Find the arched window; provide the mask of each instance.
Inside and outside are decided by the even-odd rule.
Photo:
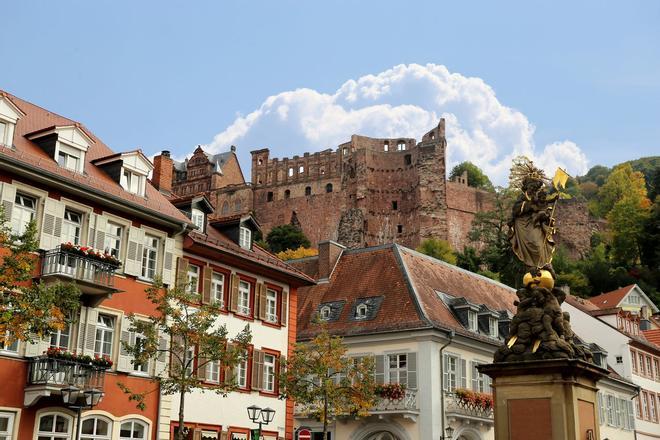
[[[98,416],[94,416],[83,419],[82,423],[80,440],[110,440],[112,433],[112,421],[104,417]]]
[[[328,306],[324,306],[320,309],[319,316],[320,314],[320,319],[324,320],[328,320],[330,318],[331,312],[331,308]]]
[[[147,431],[147,427],[145,423],[141,421],[134,419],[122,422],[120,429],[120,440],[142,440],[146,439]]]
[[[289,199],[290,197],[290,191],[288,188],[284,193],[284,197],[285,199]]]
[[[365,319],[367,316],[368,311],[368,307],[367,304],[359,304],[356,309],[355,316],[356,319]]]
[[[306,196],[310,196],[312,192],[311,191],[311,187],[309,186],[308,185],[305,189],[305,194]]]
[[[67,415],[56,413],[54,414],[47,414],[43,415],[39,418],[37,435],[39,440],[67,440],[70,438],[72,430],[71,418]]]
[[[333,192],[333,185],[330,183],[329,182],[326,186],[326,193],[330,193]]]
[[[242,207],[242,203],[240,199],[237,199],[235,202],[235,210],[236,212],[240,212]]]
[[[267,194],[267,202],[272,202],[273,200],[273,192],[271,191],[270,190]]]
[[[229,213],[229,205],[227,201],[225,201],[222,206],[222,210],[221,211],[222,215],[225,215]]]

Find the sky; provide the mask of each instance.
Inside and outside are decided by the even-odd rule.
[[[560,165],[577,176],[598,163],[609,166],[626,160],[660,154],[660,1],[459,1],[287,1],[146,1],[23,1],[4,4],[0,18],[0,89],[83,123],[116,152],[140,148],[149,156],[167,148],[176,158],[183,158],[199,144],[216,153],[235,145],[245,172],[249,177],[249,150],[270,147],[272,157],[284,157],[331,148],[357,134],[378,137],[420,137],[443,117],[447,120],[448,167],[467,159],[482,167],[496,183],[505,184],[512,156],[527,154],[548,170]]]

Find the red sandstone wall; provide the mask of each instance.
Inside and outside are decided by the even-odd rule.
[[[493,210],[493,202],[491,196],[488,192],[471,187],[461,183],[453,182],[447,182],[447,202],[448,240],[454,250],[461,251],[467,245],[475,245],[468,241],[467,237],[470,230],[476,212]]]

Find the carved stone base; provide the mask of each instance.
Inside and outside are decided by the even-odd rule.
[[[478,366],[480,372],[492,378],[494,404],[495,440],[600,440],[599,426],[597,419],[596,382],[610,373],[605,370],[585,361],[574,359],[554,359],[517,362],[505,362]]]

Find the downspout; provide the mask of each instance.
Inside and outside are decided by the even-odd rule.
[[[446,347],[450,345],[456,333],[452,330],[448,334],[448,339],[446,343],[440,348],[440,382],[441,412],[441,439],[445,440],[445,412],[444,389],[444,365],[443,352]]]
[[[636,386],[636,394],[635,394],[631,397],[631,401],[639,396],[641,391],[641,387],[640,386]],[[635,421],[636,417],[636,410],[634,402],[633,404],[633,421]],[[637,432],[636,425],[633,429],[634,439],[637,440]]]

